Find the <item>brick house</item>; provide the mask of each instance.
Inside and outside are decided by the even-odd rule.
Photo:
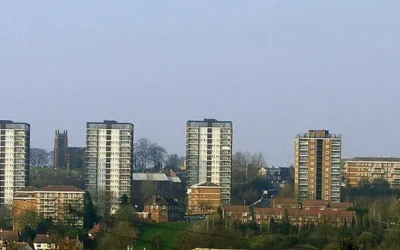
[[[153,197],[152,197],[145,203],[144,208],[144,212],[146,212],[150,214],[150,219],[154,222],[158,223],[174,221],[180,220],[182,218],[182,214],[180,210],[180,206],[177,200],[170,198],[166,197],[162,197],[154,195]]]
[[[224,219],[227,219],[235,221],[239,221],[243,223],[247,223],[252,221],[252,217],[249,206],[233,205],[225,205],[227,206],[222,206],[222,214]]]

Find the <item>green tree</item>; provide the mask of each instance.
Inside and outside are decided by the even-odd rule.
[[[129,205],[129,199],[127,195],[127,193],[126,195],[125,193],[121,196],[120,201],[121,206],[128,205]]]
[[[37,229],[38,221],[38,217],[37,213],[30,211],[22,211],[18,217],[18,223],[21,228],[29,228],[33,230],[35,230]]]
[[[340,244],[340,250],[358,250],[358,248],[354,241],[350,238],[342,238]]]
[[[163,244],[161,236],[157,235],[153,237],[151,244],[151,250],[163,250],[164,248],[163,249]]]
[[[369,249],[373,249],[373,248],[375,245],[374,235],[370,232],[363,232],[357,239],[357,243],[361,248],[362,250]]]
[[[0,228],[7,229],[11,228],[12,226],[12,210],[11,206],[4,205],[0,205]]]
[[[94,207],[90,194],[87,192],[86,194],[85,192],[84,203],[83,220],[83,224],[84,228],[91,229],[99,220]]]

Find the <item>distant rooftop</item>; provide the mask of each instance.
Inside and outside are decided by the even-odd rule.
[[[339,134],[331,134],[330,135],[329,130],[309,130],[308,133],[299,134],[295,137],[298,138],[341,138],[341,135]]]
[[[220,186],[214,183],[210,182],[204,182],[196,184],[192,186],[191,187],[191,188],[202,187],[211,187],[216,188],[220,187]]]
[[[24,122],[15,122],[11,120],[0,120],[0,129],[29,129],[30,125],[28,123]]]
[[[165,174],[161,173],[133,173],[132,180],[135,181],[164,181],[168,182],[181,183],[181,181],[179,177],[169,177]]]
[[[356,157],[354,158],[346,159],[346,161],[367,161],[384,162],[400,162],[400,158],[392,157]]]
[[[84,193],[84,191],[83,190],[78,188],[71,185],[49,185],[42,188],[37,188],[33,186],[28,186],[19,190],[16,191],[17,195],[17,196],[21,196],[19,195],[18,194],[25,193],[44,192],[80,192]]]

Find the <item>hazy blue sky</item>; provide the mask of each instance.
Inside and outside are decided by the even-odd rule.
[[[215,118],[234,121],[234,150],[263,151],[270,164],[290,164],[293,160],[293,140],[296,133],[324,128],[343,135],[343,156],[400,156],[400,85],[400,1],[340,0],[281,0],[245,1],[241,0],[153,1],[98,1],[1,1],[0,7],[0,118],[31,122],[32,146],[52,149],[54,129],[69,129],[70,145],[85,145],[85,121],[100,121],[104,119],[114,119],[135,123],[135,138],[148,137],[166,147],[168,151],[184,155],[185,141],[185,124],[188,119]]]

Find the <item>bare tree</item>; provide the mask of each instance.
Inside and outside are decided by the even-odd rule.
[[[150,148],[152,144],[152,142],[147,138],[140,138],[136,144],[135,142],[134,149],[134,150],[135,169],[144,171],[142,170],[146,169],[149,163],[150,159]]]
[[[232,164],[232,182],[238,184],[242,184],[249,183],[250,180],[256,177],[260,168],[266,166],[265,158],[262,152],[253,155],[248,152],[237,152],[233,155]]]
[[[30,162],[32,167],[39,167],[48,166],[50,162],[50,159],[49,154],[45,149],[35,148],[31,148],[30,151]]]
[[[159,169],[161,173],[165,157],[166,153],[167,153],[165,149],[156,143],[152,143],[150,147],[150,158],[153,164],[154,169]]]
[[[177,154],[171,154],[167,156],[165,163],[165,169],[169,169],[174,171],[178,171],[181,164],[183,163],[184,159],[183,157],[179,157]]]

